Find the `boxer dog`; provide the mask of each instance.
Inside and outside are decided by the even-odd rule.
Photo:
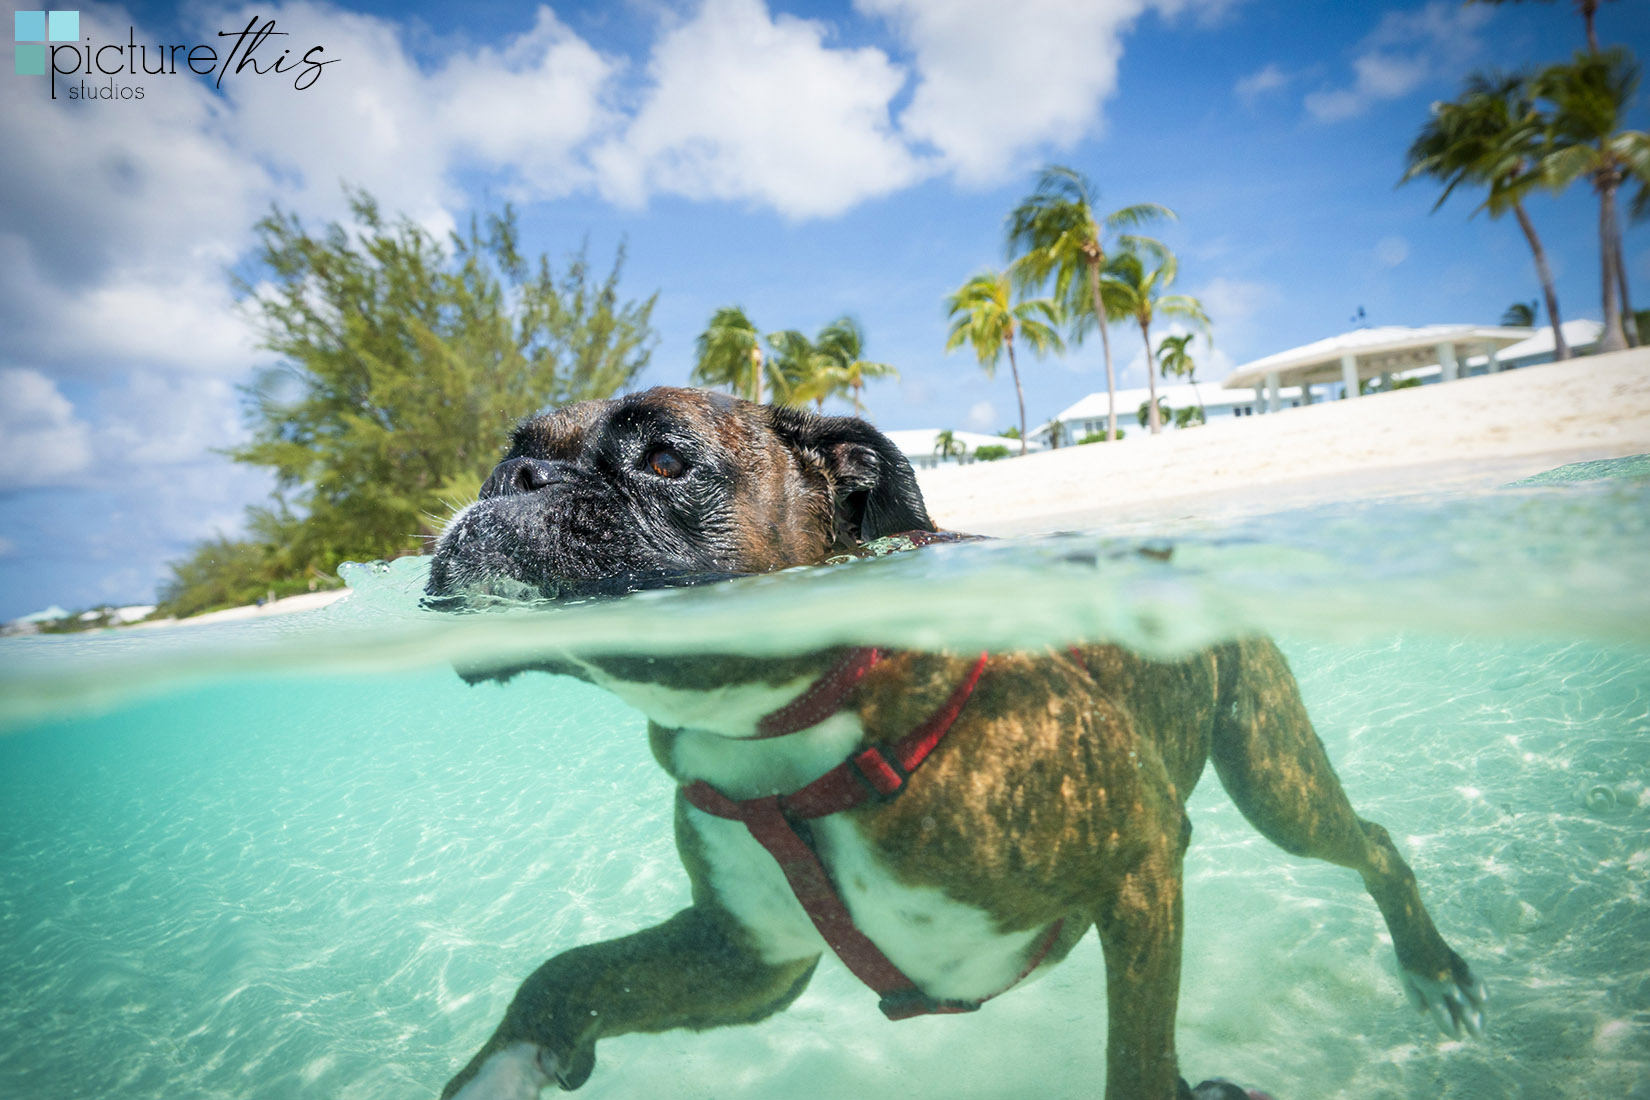
[[[576,676],[608,689],[646,713],[654,756],[679,785],[674,828],[693,903],[659,926],[555,955],[524,981],[496,1031],[441,1094],[466,1100],[529,1100],[547,1085],[574,1090],[592,1073],[598,1039],[630,1033],[754,1023],[792,1004],[828,948],[874,990],[889,1018],[967,1010],[1061,959],[1093,926],[1104,950],[1108,1010],[1105,1096],[1110,1100],[1180,1100],[1195,1095],[1177,1070],[1174,1027],[1181,961],[1182,859],[1191,831],[1183,806],[1208,761],[1248,821],[1285,851],[1356,869],[1387,923],[1409,997],[1453,1035],[1482,1032],[1484,987],[1439,934],[1386,830],[1355,815],[1314,732],[1284,658],[1259,637],[1222,644],[1183,660],[1151,661],[1112,645],[982,654],[842,648],[800,654],[653,656],[641,637],[633,654],[552,656],[534,664],[470,672],[471,678],[505,678],[528,667]],[[886,536],[935,537],[911,468],[891,442],[863,421],[758,405],[702,390],[659,388],[611,400],[579,403],[523,423],[475,502],[454,516],[436,545],[427,591],[434,600],[558,600],[814,565]],[[1197,1086],[1196,1096],[1243,1095],[1217,1078]]]

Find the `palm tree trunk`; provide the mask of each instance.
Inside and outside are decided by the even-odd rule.
[[[1619,284],[1618,255],[1614,248],[1618,225],[1615,209],[1616,180],[1607,175],[1597,181],[1600,203],[1599,230],[1600,239],[1603,318],[1604,327],[1599,344],[1599,352],[1623,351],[1627,346],[1619,309],[1618,288]]]
[[[1596,56],[1600,51],[1600,45],[1597,35],[1595,23],[1595,17],[1598,5],[1598,0],[1579,0],[1578,5],[1584,20],[1589,51]]]
[[[1117,433],[1115,376],[1107,329],[1107,323],[1102,304],[1099,279],[1099,257],[1088,257],[1087,266],[1093,306],[1102,341],[1108,393],[1108,441],[1116,441]]]
[[[855,413],[855,417],[862,417],[862,407],[860,399],[860,393],[861,385],[856,381],[851,388]]]
[[[1555,346],[1554,357],[1555,361],[1567,360],[1571,354],[1562,332],[1559,309],[1552,277],[1545,253],[1534,227],[1521,202],[1514,202],[1513,208],[1521,228],[1525,235],[1534,255],[1534,259],[1553,333]]]
[[[1140,326],[1146,347],[1146,356],[1149,391],[1149,429],[1152,434],[1161,434],[1161,418],[1157,403],[1155,383],[1156,373],[1152,368],[1153,361],[1148,322],[1141,321]]]
[[[751,354],[753,374],[753,383],[752,390],[754,403],[761,404],[763,400],[763,358],[760,347],[753,347]]]
[[[1615,227],[1614,240],[1615,267],[1620,298],[1622,325],[1628,346],[1637,347],[1643,344],[1644,334],[1638,331],[1637,318],[1631,303],[1629,291],[1628,268],[1624,258],[1619,222]]]
[[[1188,379],[1194,388],[1194,394],[1198,400],[1200,419],[1200,423],[1206,423],[1206,407],[1201,398],[1200,391],[1195,380],[1195,367],[1192,371],[1188,372]]]
[[[1020,431],[1020,453],[1023,457],[1027,452],[1026,435],[1027,427],[1022,387],[1018,373],[1014,349],[1012,327],[1005,332],[1005,341],[1011,365],[1011,370],[1014,380],[1019,409]]]

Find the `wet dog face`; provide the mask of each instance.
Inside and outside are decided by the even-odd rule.
[[[525,422],[514,433],[510,449],[481,488],[480,499],[454,517],[438,542],[426,591],[436,597],[492,596],[518,600],[555,599],[690,583],[814,563],[865,540],[909,530],[932,530],[909,464],[889,440],[861,420],[758,405],[704,390],[657,388],[616,399],[578,403]]]

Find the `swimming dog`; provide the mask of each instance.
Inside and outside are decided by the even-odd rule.
[[[1389,927],[1408,995],[1452,1034],[1482,1032],[1484,987],[1437,930],[1387,830],[1356,816],[1313,729],[1283,657],[1268,639],[1247,637],[1174,661],[1149,660],[1110,644],[1031,652],[959,654],[852,647],[768,657],[724,654],[656,657],[639,638],[635,654],[554,656],[529,667],[581,677],[617,694],[647,715],[652,753],[679,785],[674,828],[693,903],[655,928],[555,955],[524,981],[493,1036],[445,1087],[444,1098],[526,1100],[550,1084],[574,1090],[593,1072],[596,1042],[612,1035],[752,1023],[791,1005],[829,949],[872,988],[889,1018],[967,1010],[1063,958],[1092,926],[1104,949],[1108,1013],[1105,1096],[1112,1100],[1173,1100],[1194,1095],[1177,1068],[1174,1027],[1181,961],[1182,859],[1191,831],[1183,806],[1208,761],[1253,827],[1288,852],[1356,869]],[[453,517],[436,545],[427,591],[433,599],[564,599],[814,565],[900,532],[919,543],[935,532],[909,464],[888,439],[861,420],[765,406],[699,390],[658,388],[611,400],[579,403],[523,423],[475,502]],[[1222,1082],[1207,1081],[1198,1095],[1221,1095]],[[470,675],[511,676],[516,667]]]

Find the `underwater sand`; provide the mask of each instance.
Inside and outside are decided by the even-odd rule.
[[[1176,535],[1170,562],[1141,558],[1137,531],[953,548],[556,612],[451,618],[417,610],[423,562],[353,570],[351,598],[321,611],[188,630],[0,640],[0,1097],[429,1097],[487,1036],[520,980],[549,953],[662,921],[688,900],[669,836],[670,784],[648,756],[641,717],[588,686],[538,675],[467,688],[450,667],[555,646],[611,648],[643,636],[671,647],[799,648],[850,639],[907,645],[1038,646],[1100,636],[1165,655],[1259,628],[1275,634],[1295,670],[1314,721],[1361,815],[1385,823],[1415,869],[1438,925],[1490,987],[1488,1038],[1450,1042],[1403,1000],[1378,914],[1352,873],[1284,855],[1244,824],[1209,773],[1193,796],[1179,1046],[1187,1076],[1228,1075],[1290,1100],[1459,1097],[1650,1098],[1650,468],[1629,459],[1569,477],[1445,497],[1289,512]],[[1095,1097],[1104,1073],[1105,992],[1099,944],[1091,937],[1054,973],[967,1016],[885,1023],[869,993],[830,958],[792,1010],[754,1027],[604,1040],[585,1097]]]

